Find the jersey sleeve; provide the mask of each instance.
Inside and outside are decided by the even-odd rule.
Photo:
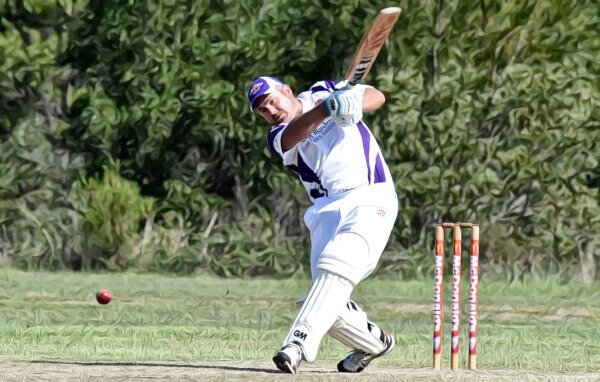
[[[335,86],[339,81],[324,80],[317,82],[311,86],[309,90],[302,94],[309,99],[308,100],[315,104],[317,101],[322,100],[328,97],[332,93],[336,90]]]
[[[308,103],[316,104],[320,103],[319,101],[323,100],[329,96],[333,92],[341,89],[336,89],[335,86],[341,81],[333,80],[325,80],[314,83],[309,90],[300,94],[298,97],[301,101],[305,101]],[[362,84],[358,84],[354,87],[359,87],[370,88],[371,86]]]

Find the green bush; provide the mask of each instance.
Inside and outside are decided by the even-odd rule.
[[[122,178],[117,168],[105,167],[101,178],[93,177],[75,182],[70,196],[83,218],[82,232],[85,239],[85,246],[82,256],[83,269],[93,269],[98,268],[98,263],[112,269],[126,269],[135,259],[136,251],[132,252],[127,243],[137,235],[144,221],[150,219],[153,210],[154,200],[140,195],[140,189],[137,183]]]
[[[273,273],[285,277],[306,271],[308,240],[301,218],[308,201],[299,183],[270,155],[263,142],[269,127],[250,113],[244,94],[253,77],[276,74],[299,92],[316,80],[340,78],[368,22],[381,7],[392,5],[384,2],[286,0],[275,2],[235,0],[121,2],[117,1],[62,2],[0,0],[0,196],[0,249],[3,261],[22,267],[83,267],[134,268],[187,273],[206,269],[224,276],[249,276]],[[600,255],[600,167],[600,86],[600,5],[595,1],[439,1],[401,0],[403,13],[366,81],[385,92],[387,105],[365,118],[381,144],[400,196],[400,215],[378,272],[396,277],[420,277],[432,273],[433,224],[442,221],[473,221],[481,225],[483,275],[517,278],[553,273],[587,282],[597,278]],[[110,216],[111,203],[132,208]]]
[[[82,217],[74,208],[67,191],[84,163],[82,157],[52,146],[51,142],[44,133],[46,125],[42,119],[34,118],[23,118],[20,123],[12,127],[10,134],[6,134],[0,142],[0,262],[14,265],[22,268],[45,269],[79,268],[83,237],[81,231]]]

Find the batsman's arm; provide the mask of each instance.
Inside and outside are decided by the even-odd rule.
[[[284,152],[290,149],[307,137],[328,117],[323,108],[319,105],[305,113],[302,114],[290,122],[283,131],[281,141],[282,148]],[[382,106],[385,102],[385,97],[383,93],[373,87],[368,87],[365,91],[362,104],[362,110],[366,113],[371,112]]]
[[[363,99],[363,103],[362,108],[365,113],[371,112],[377,109],[383,105],[386,101],[385,96],[382,92],[374,88],[370,87],[366,89],[364,98]]]
[[[284,128],[281,139],[281,145],[284,152],[290,149],[312,133],[327,117],[326,113],[322,107],[318,106],[300,115],[294,119]]]

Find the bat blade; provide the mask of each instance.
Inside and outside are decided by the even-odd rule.
[[[352,85],[357,83],[367,76],[376,58],[386,39],[396,22],[401,12],[401,8],[397,7],[389,7],[381,10],[372,22],[367,30],[363,35],[353,58],[352,63],[347,72],[345,79]]]

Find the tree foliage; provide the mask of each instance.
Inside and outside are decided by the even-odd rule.
[[[203,268],[225,276],[272,274],[287,276],[306,271],[308,240],[301,217],[308,202],[298,182],[269,154],[263,142],[268,126],[250,113],[244,93],[254,77],[275,74],[299,92],[317,80],[340,78],[368,22],[387,2],[285,0],[281,1],[220,0],[104,1],[0,0],[0,261],[26,268],[119,269],[133,268],[189,273]],[[379,272],[416,278],[430,273],[434,222],[469,221],[480,223],[484,272],[515,277],[553,273],[586,281],[596,278],[600,253],[600,107],[600,6],[594,1],[456,1],[400,0],[404,12],[366,81],[386,93],[386,106],[364,118],[380,141],[400,196],[400,213]]]

